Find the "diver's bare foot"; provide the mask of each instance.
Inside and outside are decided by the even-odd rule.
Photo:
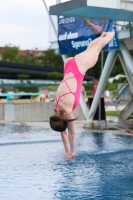
[[[116,32],[113,31],[109,32],[102,32],[102,36],[101,34],[102,37],[106,37],[106,36],[110,38],[111,39],[114,37],[115,33]]]
[[[111,32],[107,32],[107,36],[111,38],[109,39],[113,39],[113,38],[115,34],[115,32],[113,31]]]
[[[105,37],[107,34],[107,32],[102,32],[102,37]]]

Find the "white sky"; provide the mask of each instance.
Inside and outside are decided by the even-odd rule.
[[[0,47],[11,44],[12,45],[19,46],[19,48],[23,50],[26,49],[33,49],[37,48],[40,50],[45,50],[50,46],[49,39],[49,18],[44,5],[43,0],[0,0]],[[48,7],[56,4],[56,0],[45,0],[46,3]]]

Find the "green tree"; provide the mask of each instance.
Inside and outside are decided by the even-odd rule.
[[[17,63],[22,64],[29,65],[44,66],[56,68],[63,68],[64,64],[62,58],[60,54],[55,52],[53,49],[49,49],[43,52],[43,54],[37,57],[30,56],[30,57],[26,55],[23,55],[19,49],[19,47],[8,45],[4,47],[2,51],[2,61],[9,62]],[[95,78],[99,79],[101,75],[101,55],[100,53],[99,58],[96,64],[93,68],[89,69],[88,72],[93,75],[94,75]],[[111,72],[110,77],[116,76],[118,74],[124,74],[124,72],[120,62],[118,58],[117,58],[114,66]],[[54,80],[57,76],[59,79],[62,77],[56,74],[50,74],[49,73],[48,78],[50,78],[53,76],[55,77]],[[104,58],[103,63],[105,63],[108,53],[108,51],[104,51]],[[68,57],[72,57],[76,55],[73,54],[69,54]],[[88,74],[86,74],[85,79],[88,80],[89,80]],[[130,53],[133,58],[133,50],[130,50]],[[54,73],[54,68],[53,71]]]
[[[30,57],[26,55],[23,55],[20,50],[19,47],[13,46],[15,47],[8,46],[8,45],[4,47],[2,51],[2,61],[15,63],[22,64],[30,65],[34,65],[38,66],[41,65],[39,61],[39,58],[37,57],[30,56],[32,57]]]
[[[105,87],[105,90],[108,90],[112,91],[117,90],[117,83],[116,82],[110,83],[108,82]]]
[[[62,58],[60,54],[56,53],[55,52],[53,49],[48,49],[48,50],[44,52],[44,54],[39,57],[40,61],[41,61],[41,65],[43,66],[47,66],[59,68],[62,68],[64,64]]]
[[[18,62],[16,62],[20,64],[29,65],[40,66],[41,65],[37,57],[29,57],[26,55],[22,55],[20,54],[18,58]]]
[[[23,91],[24,92],[31,92],[35,93],[38,92],[38,87],[27,87],[21,86],[23,87],[18,87],[16,88],[20,91],[19,92]]]
[[[29,78],[31,76],[27,74],[18,74],[18,78],[21,80],[24,80]]]
[[[54,91],[56,92],[58,87],[57,85],[56,85],[52,85],[47,87],[49,89],[47,90]]]
[[[2,61],[12,62],[16,62],[18,59],[19,47],[13,46],[15,47],[8,46],[8,45],[4,47],[2,51]]]
[[[63,75],[61,74],[63,73],[55,72],[52,72],[48,73],[48,79],[52,79],[56,80],[61,79]]]

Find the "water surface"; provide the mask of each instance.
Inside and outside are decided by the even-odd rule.
[[[77,150],[78,156],[71,161],[67,162],[64,159],[64,149],[59,134],[48,128],[40,128],[24,126],[14,125],[0,124],[0,200],[55,200],[59,199],[64,200],[80,200],[78,199],[87,200],[128,200],[133,199],[133,137],[126,135],[120,135],[109,133],[91,133],[84,129],[77,130]]]

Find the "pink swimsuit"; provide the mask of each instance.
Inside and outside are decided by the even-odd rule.
[[[64,75],[65,75],[70,72],[73,73],[74,76],[68,78],[62,81],[62,83],[65,83],[69,90],[70,91],[62,95],[57,99],[58,98],[55,98],[56,102],[56,109],[57,109],[59,102],[60,98],[68,94],[73,94],[75,98],[75,102],[74,102],[72,110],[73,110],[78,106],[79,102],[80,95],[81,91],[82,84],[84,77],[84,75],[80,73],[80,72],[75,61],[75,60],[74,56],[73,58],[70,58],[66,63],[64,67]],[[66,81],[67,80],[71,78],[76,78],[77,84],[77,88],[76,92],[72,92]]]

